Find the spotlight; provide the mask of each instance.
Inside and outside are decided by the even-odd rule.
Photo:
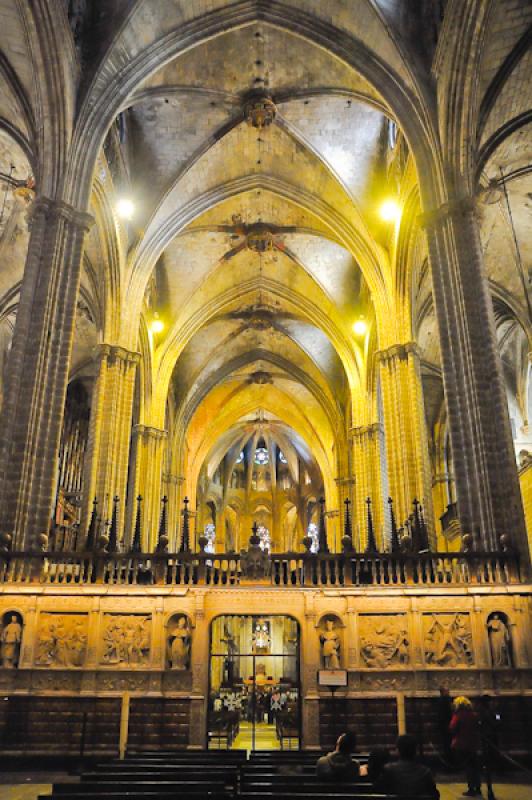
[[[118,201],[116,209],[119,216],[124,219],[130,220],[133,216],[135,209],[133,202],[127,198],[123,198]]]
[[[399,204],[393,199],[386,199],[381,205],[379,211],[381,218],[386,222],[393,222],[397,220],[400,216],[401,210]]]
[[[362,336],[366,334],[367,330],[367,324],[361,316],[353,325],[353,329],[354,333],[358,336]]]
[[[164,325],[163,321],[159,318],[157,313],[155,313],[150,327],[152,334],[160,334],[164,329]]]

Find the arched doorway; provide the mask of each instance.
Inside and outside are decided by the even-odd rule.
[[[281,615],[223,615],[214,619],[211,626],[210,657],[210,683],[208,717],[208,747],[214,749],[298,749],[300,740],[299,624],[292,617]]]

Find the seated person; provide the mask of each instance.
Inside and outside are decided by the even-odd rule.
[[[366,766],[361,767],[361,775],[367,776],[367,777],[373,784],[377,781],[381,775],[385,765],[391,761],[391,755],[388,749],[382,748],[376,748],[370,752]]]
[[[319,779],[342,782],[356,781],[360,775],[360,764],[350,756],[356,750],[356,735],[352,732],[348,732],[341,735],[337,740],[335,750],[325,756],[319,758],[316,767],[316,774]]]
[[[391,763],[384,765],[381,775],[375,782],[374,787],[377,792],[408,798],[420,797],[420,796],[433,798],[439,800],[440,795],[431,772],[429,768],[415,761],[416,756],[417,744],[413,736],[407,735],[402,735],[398,737],[396,746],[399,753],[399,759]]]

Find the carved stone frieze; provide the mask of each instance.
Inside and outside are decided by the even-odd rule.
[[[150,673],[137,674],[133,673],[117,673],[107,672],[98,674],[97,679],[97,688],[99,691],[116,692],[121,692],[125,691],[134,692],[148,691],[150,687]]]
[[[408,664],[410,659],[409,646],[409,639],[407,631],[407,620],[405,614],[371,615],[360,614],[359,619],[359,635],[361,659],[365,667],[383,669]]]
[[[102,621],[102,646],[100,662],[105,665],[131,668],[144,666],[149,663],[151,639],[151,615],[132,614],[125,615],[124,614],[104,614]]]
[[[504,690],[515,689],[520,689],[520,674],[513,671],[506,671],[504,672],[497,672],[493,677],[495,688]]]
[[[402,673],[389,674],[375,673],[361,673],[361,691],[401,691],[410,687],[413,682],[413,676],[406,672]]]
[[[40,691],[65,692],[63,691],[78,692],[81,687],[81,680],[82,676],[80,672],[64,671],[55,670],[51,671],[43,670],[37,670],[32,673],[31,680],[31,686],[32,690]]]
[[[474,665],[474,655],[472,639],[470,614],[460,612],[458,613],[436,613],[423,615],[423,635],[425,661],[428,666],[445,667],[470,666]]]
[[[66,668],[82,667],[86,657],[88,634],[88,614],[43,612],[39,616],[35,657],[35,665],[41,667]]]
[[[162,683],[164,691],[169,692],[181,692],[190,691],[192,686],[192,677],[190,671],[171,671],[165,673],[163,676],[163,683]]]

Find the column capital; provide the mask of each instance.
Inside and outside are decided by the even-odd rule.
[[[355,479],[352,477],[337,477],[336,479],[335,477],[335,482],[338,486],[353,485],[355,484]]]
[[[154,427],[138,424],[133,427],[133,435],[137,436],[141,436],[147,438],[152,438],[158,440],[166,438],[168,434],[167,430],[159,429]]]
[[[382,433],[382,423],[376,422],[369,425],[353,427],[349,429],[349,435],[352,440],[357,439],[361,439],[365,437],[371,438],[378,434]]]
[[[183,476],[179,476],[169,473],[163,473],[163,482],[171,485],[180,486],[185,482],[185,478]]]
[[[447,473],[440,473],[433,476],[432,481],[432,487],[442,483],[446,484],[450,482],[454,482],[454,478]]]
[[[376,356],[377,360],[382,362],[396,359],[401,360],[407,360],[409,355],[412,354],[418,358],[420,354],[420,350],[418,344],[413,341],[397,344],[376,352]]]
[[[30,210],[30,221],[39,214],[43,214],[49,217],[62,217],[68,222],[85,231],[88,231],[94,223],[94,217],[88,213],[76,209],[69,204],[59,200],[53,200],[40,194],[32,203]]]
[[[121,361],[135,363],[135,364],[139,363],[141,356],[139,352],[131,351],[124,347],[119,345],[113,345],[106,343],[100,343],[96,349],[96,357],[101,360],[106,359],[109,361]]]
[[[452,199],[438,207],[425,212],[418,215],[418,220],[421,227],[425,229],[433,227],[456,215],[461,216],[467,213],[478,213],[478,203],[475,197],[466,195],[462,197]]]

